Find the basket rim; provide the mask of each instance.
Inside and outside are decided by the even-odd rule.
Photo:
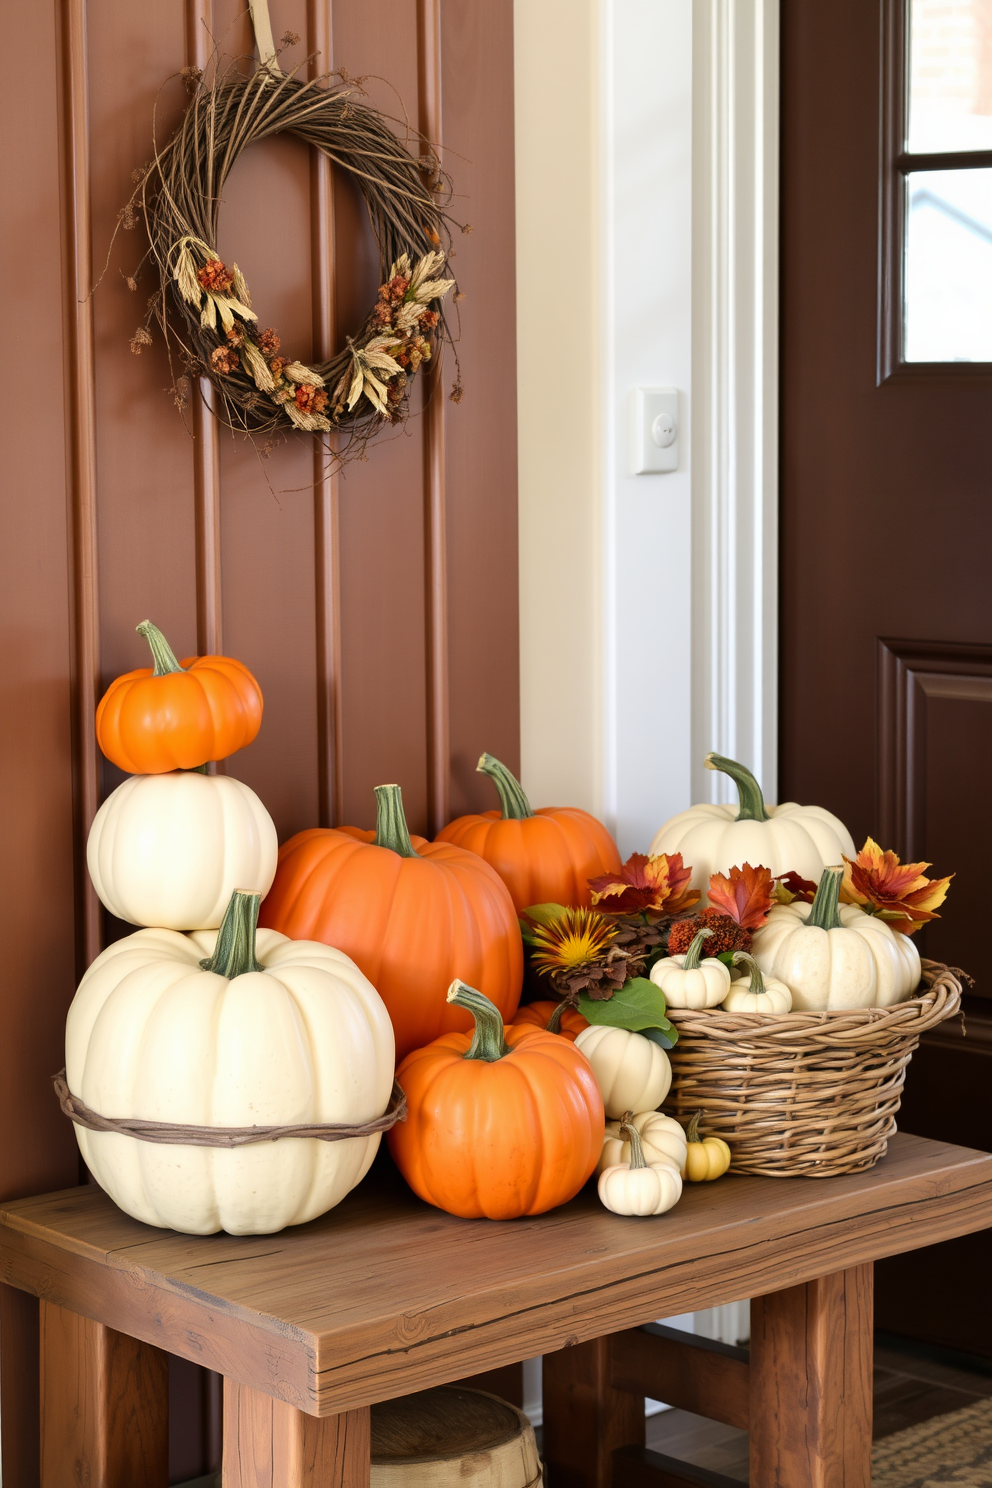
[[[796,1011],[782,1014],[730,1013],[719,1007],[706,1009],[669,1008],[666,1015],[682,1034],[724,1042],[753,1043],[770,1041],[782,1045],[844,1046],[888,1043],[910,1039],[915,1041],[921,1034],[960,1012],[963,973],[960,968],[922,959],[922,990],[914,997],[890,1006],[816,1012]]]

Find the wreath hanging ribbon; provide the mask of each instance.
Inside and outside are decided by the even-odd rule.
[[[294,430],[321,435],[339,433],[334,454],[339,463],[355,457],[377,433],[407,419],[412,378],[451,337],[442,303],[456,284],[446,271],[450,251],[449,182],[429,141],[414,135],[420,153],[414,157],[383,115],[358,96],[359,87],[340,72],[302,81],[297,75],[303,63],[284,74],[278,62],[281,50],[299,40],[288,33],[278,50],[273,41],[266,0],[249,0],[260,58],[246,74],[236,63],[209,79],[198,69],[183,70],[192,97],[178,129],[141,172],[135,172],[136,190],[121,215],[124,227],[135,226],[141,209],[160,285],[130,346],[137,354],[152,341],[152,325],[159,325],[171,355],[177,404],[186,406],[190,375],[207,376],[216,390],[215,411],[228,426],[252,435]],[[364,198],[379,251],[381,283],[376,300],[357,333],[330,360],[312,365],[285,353],[277,329],[260,325],[244,275],[235,263],[225,264],[217,250],[219,213],[224,186],[233,165],[252,143],[284,133],[310,144],[352,177]],[[458,402],[462,391],[456,380],[450,396]],[[172,354],[177,347],[182,370],[177,371]],[[137,272],[127,283],[137,288]]]

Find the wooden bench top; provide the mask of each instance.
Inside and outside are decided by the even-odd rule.
[[[866,1173],[827,1180],[726,1177],[713,1184],[687,1185],[678,1208],[659,1218],[622,1218],[603,1210],[591,1185],[569,1205],[537,1219],[501,1223],[457,1220],[418,1201],[381,1156],[368,1179],[335,1210],[305,1226],[261,1237],[189,1237],[144,1226],[122,1214],[96,1186],[11,1202],[0,1210],[0,1280],[215,1370],[318,1416],[333,1414],[663,1317],[778,1290],[848,1267],[992,1225],[992,1155],[900,1133],[882,1162]]]

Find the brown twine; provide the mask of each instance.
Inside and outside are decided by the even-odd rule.
[[[384,1132],[407,1117],[407,1103],[403,1090],[395,1080],[386,1112],[378,1118],[359,1124],[324,1123],[274,1126],[229,1127],[201,1126],[127,1118],[108,1118],[94,1111],[68,1089],[64,1068],[51,1078],[63,1113],[75,1123],[92,1131],[117,1133],[150,1143],[231,1148],[288,1138],[309,1139],[331,1142],[369,1136]]]

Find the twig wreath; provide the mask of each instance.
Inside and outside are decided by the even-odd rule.
[[[319,435],[341,432],[332,455],[340,464],[361,454],[374,435],[407,419],[411,378],[451,337],[441,302],[456,283],[446,274],[451,228],[445,208],[451,189],[433,146],[420,135],[413,136],[424,153],[415,158],[379,111],[356,96],[360,87],[341,72],[301,81],[297,68],[283,75],[273,52],[246,75],[235,62],[208,81],[198,68],[182,73],[192,96],[179,128],[136,176],[136,191],[120,216],[123,227],[136,226],[140,208],[160,284],[130,345],[136,354],[152,341],[151,326],[157,322],[167,342],[179,409],[189,400],[189,375],[208,376],[216,391],[215,410],[227,426],[253,436],[297,429]],[[247,283],[236,263],[224,264],[216,248],[223,187],[234,164],[250,145],[278,134],[289,134],[314,147],[354,179],[364,198],[379,251],[381,288],[361,328],[332,359],[312,366],[284,353],[278,331],[260,326]],[[172,342],[178,343],[184,375],[176,375]],[[457,379],[450,397],[461,400]],[[283,46],[299,40],[288,33]]]

